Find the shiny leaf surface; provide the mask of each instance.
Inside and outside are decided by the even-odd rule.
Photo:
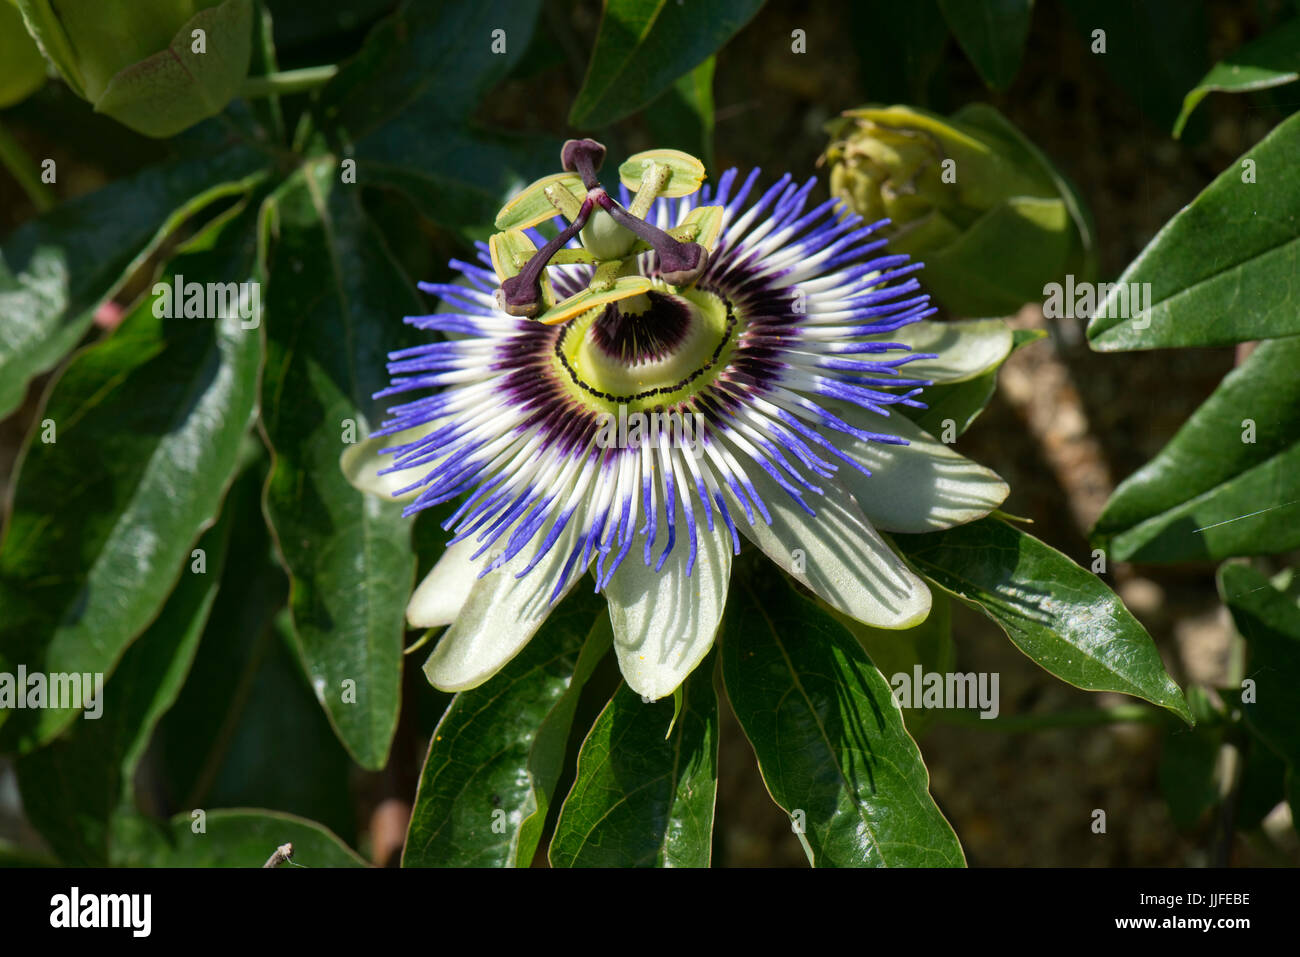
[[[1242,689],[1241,706],[1248,727],[1293,769],[1300,767],[1300,712],[1295,705],[1296,688],[1300,681],[1300,606],[1275,587],[1260,573],[1245,565],[1225,564],[1219,570],[1219,590],[1232,615],[1234,624],[1246,641],[1248,649],[1246,676],[1251,685]]]
[[[1173,131],[1175,137],[1179,136],[1197,105],[1212,91],[1240,93],[1257,91],[1293,82],[1300,78],[1300,17],[1297,17],[1238,49],[1215,65],[1186,96]]]
[[[161,834],[137,825],[131,832],[137,841],[132,845],[124,846],[113,862],[115,866],[205,868],[220,867],[261,868],[281,845],[288,843],[293,845],[292,864],[281,864],[281,868],[306,867],[366,867],[366,862],[334,834],[315,822],[289,814],[259,809],[230,809],[205,812],[201,821],[189,812],[172,817]]]
[[[343,744],[363,767],[382,768],[398,717],[405,607],[415,570],[408,523],[399,506],[359,492],[346,479],[337,463],[345,444],[370,434],[379,415],[371,396],[385,385],[386,352],[399,343],[402,316],[420,311],[410,283],[359,208],[355,191],[340,185],[334,164],[324,159],[303,169],[267,202],[267,226],[274,238],[267,255],[267,360],[263,388],[263,423],[274,457],[264,500],[279,554],[290,577],[294,629],[311,682]]]
[[[1231,165],[1166,224],[1119,278],[1087,327],[1087,335],[1094,350],[1121,351],[1171,347],[1224,345],[1242,341],[1300,334],[1300,228],[1300,172],[1293,159],[1300,151],[1300,112],[1284,121]],[[1121,292],[1127,295],[1132,284],[1149,284],[1145,313],[1139,314],[1121,302]]]
[[[609,648],[610,632],[604,598],[580,587],[554,611],[523,651],[488,683],[457,695],[437,726],[421,776],[403,859],[403,866],[529,866],[533,859],[558,779],[579,695],[593,668]]]
[[[53,366],[88,330],[96,307],[110,296],[151,250],[189,216],[220,197],[247,189],[246,177],[255,176],[260,157],[251,150],[236,149],[197,159],[154,167],[62,205],[17,229],[0,250],[0,416],[8,414],[22,399],[29,379]]]
[[[1000,625],[1020,650],[1050,673],[1084,690],[1124,692],[1162,706],[1190,723],[1191,717],[1181,691],[1167,674],[1151,637],[1111,590],[1100,579],[1048,545],[1000,520],[989,518],[933,534],[896,536],[896,542],[906,558],[928,579],[975,606]]]
[[[201,538],[198,545],[204,554],[204,572],[187,571],[152,626],[128,649],[99,701],[56,742],[19,760],[16,768],[27,814],[65,865],[107,866],[112,817],[122,807],[131,805],[134,795],[134,773],[159,719],[176,699],[188,673],[217,591],[229,536],[229,521],[224,519]]]
[[[730,597],[722,642],[722,673],[731,705],[755,751],[765,783],[774,800],[791,816],[792,827],[814,866],[963,866],[964,858],[957,838],[928,792],[929,777],[918,748],[906,729],[890,688],[856,640],[828,614],[800,595],[776,572],[764,569],[756,579],[746,578]]]
[[[111,338],[78,354],[53,386],[39,428],[30,438],[17,471],[13,507],[0,551],[0,670],[11,671],[21,662],[31,671],[110,673],[128,644],[153,620],[191,556],[192,543],[214,519],[238,465],[238,450],[256,412],[260,338],[237,313],[223,318],[159,318],[148,297]],[[252,275],[254,245],[250,219],[242,216],[206,233],[208,245],[174,261],[171,268],[188,282],[242,282]],[[24,749],[46,742],[77,715],[76,709],[49,708],[39,711],[0,711],[0,737]]]
[[[610,0],[605,5],[601,23],[584,81],[568,117],[573,125],[586,129],[608,125],[647,105],[683,75],[691,71],[723,45],[760,10],[763,0],[696,0],[687,6],[670,0]]]
[[[939,0],[939,6],[952,32],[986,84],[994,89],[1005,89],[1015,77],[1021,63],[1033,9],[1033,0]]]
[[[1116,489],[1098,520],[1092,537],[1116,559],[1152,562],[1209,559],[1280,552],[1300,546],[1300,373],[1300,337],[1264,341],[1241,366],[1233,370],[1155,457]]]
[[[710,656],[687,679],[681,689],[682,705],[675,718],[671,696],[649,704],[623,683],[597,719],[579,753],[576,780],[561,810],[548,856],[553,867],[708,867],[710,859],[717,778],[718,738],[717,696],[712,684],[712,660]]]

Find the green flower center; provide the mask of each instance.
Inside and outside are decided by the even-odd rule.
[[[660,410],[683,402],[713,381],[728,361],[735,342],[737,319],[729,303],[715,294],[692,287],[670,293],[667,287],[587,311],[563,327],[556,341],[555,358],[561,379],[581,403],[602,411],[615,412],[621,404],[630,412]]]

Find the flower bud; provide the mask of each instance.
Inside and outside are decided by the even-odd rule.
[[[236,94],[247,73],[251,51],[252,0],[17,0],[31,34],[74,92],[94,105],[95,109],[144,134],[156,137],[170,136],[220,112]]]
[[[828,126],[832,141],[823,159],[831,164],[830,191],[870,223],[888,217],[891,249],[925,261],[925,284],[953,313],[972,316],[1009,314],[1027,302],[1042,299],[1044,286],[1072,272],[1087,274],[1091,269],[1091,228],[1082,207],[1063,177],[1019,131],[993,108],[975,103],[946,119],[908,107],[867,107],[850,111]]]
[[[14,0],[0,0],[0,109],[19,103],[42,86],[46,78],[45,63],[35,43],[25,30],[22,18]]]

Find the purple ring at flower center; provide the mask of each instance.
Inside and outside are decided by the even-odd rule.
[[[617,302],[606,306],[603,313],[593,324],[589,332],[592,343],[610,358],[629,364],[660,360],[671,354],[685,340],[693,318],[689,306],[677,298],[652,291],[645,294],[650,303],[649,308],[639,313],[628,314],[621,311]]]

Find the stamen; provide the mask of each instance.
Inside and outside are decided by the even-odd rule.
[[[621,225],[652,246],[658,255],[661,279],[673,285],[688,285],[698,279],[707,265],[707,253],[698,243],[678,241],[666,232],[643,220],[636,218],[605,193],[595,197],[597,202]]]
[[[540,311],[541,302],[540,279],[542,271],[553,256],[582,230],[594,206],[592,195],[590,193],[582,204],[577,216],[571,224],[564,229],[533,256],[518,274],[505,280],[496,294],[498,303],[507,314],[526,318],[534,316]]]
[[[657,252],[660,279],[674,286],[688,286],[700,278],[708,264],[708,251],[699,242],[681,240],[651,224],[645,218],[651,206],[668,185],[674,174],[670,168],[651,161],[642,170],[640,185],[630,211],[614,200],[600,184],[597,175],[606,155],[605,147],[593,139],[567,140],[561,150],[561,163],[567,172],[577,172],[588,192],[582,203],[562,185],[554,182],[543,191],[546,200],[572,222],[536,252],[515,276],[505,279],[496,293],[498,307],[511,316],[535,318],[543,307],[541,281],[547,265],[582,262],[597,266],[587,286],[588,293],[603,293],[612,288],[623,268],[623,257],[638,238]],[[565,249],[570,239],[581,233],[583,250]],[[575,293],[564,302],[572,302],[579,293]],[[683,235],[698,235],[698,228]]]
[[[596,174],[603,162],[606,152],[605,147],[597,141],[591,139],[567,140],[562,147],[561,158],[563,169],[568,172],[577,172],[588,190],[596,188],[599,184]]]

